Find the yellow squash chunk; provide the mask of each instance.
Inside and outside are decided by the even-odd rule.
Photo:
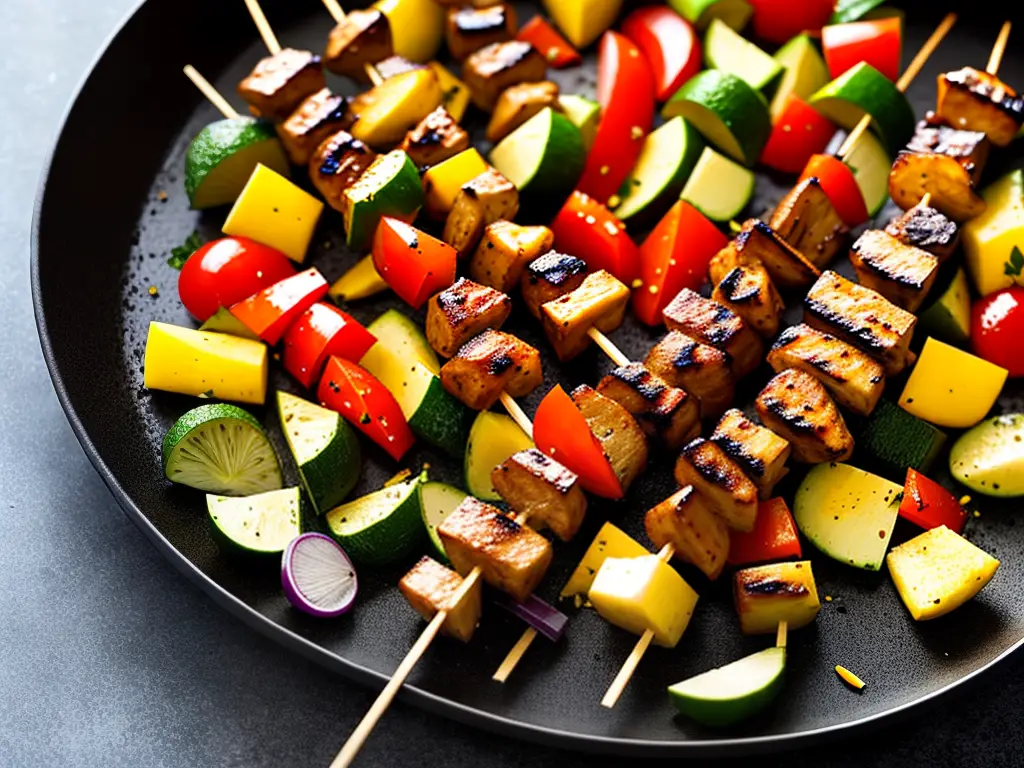
[[[899,405],[912,414],[935,425],[956,428],[968,428],[980,422],[992,408],[1008,376],[1008,371],[969,353],[929,337],[900,397]]]
[[[437,61],[431,61],[429,66],[436,76],[443,95],[443,105],[447,111],[457,123],[461,123],[470,100],[470,92],[468,86]]]
[[[743,569],[736,572],[734,584],[734,597],[742,633],[747,634],[774,634],[777,630],[779,622],[786,621],[790,630],[801,628],[812,622],[820,610],[820,603],[810,561],[778,563]]]
[[[382,12],[388,19],[391,30],[394,54],[416,62],[427,62],[435,56],[439,49],[443,40],[445,15],[444,10],[435,0],[378,0],[372,7]]]
[[[600,0],[596,3],[592,0],[544,0],[545,9],[568,40],[578,49],[584,48],[593,42],[612,25],[618,16],[623,4],[623,0]]]
[[[915,620],[921,621],[940,617],[952,611],[972,598],[991,580],[999,565],[999,561],[945,526],[941,526],[930,530],[893,549],[887,556],[887,566],[901,598]]]
[[[1017,283],[1024,286],[1024,271],[1019,260],[1015,262],[1012,257],[1015,250],[1024,253],[1024,173],[1017,169],[983,190],[982,197],[988,205],[983,213],[966,223],[961,230],[963,246],[967,268],[976,289],[983,296]]]
[[[283,176],[261,164],[255,169],[231,210],[223,227],[224,234],[247,237],[281,251],[294,261],[302,263],[324,206],[323,202],[300,188]]]
[[[581,561],[560,593],[560,598],[564,598],[587,594],[598,572],[607,558],[636,558],[650,554],[644,547],[613,524],[605,522],[585,553]]]
[[[432,217],[438,219],[444,219],[453,206],[456,198],[464,185],[481,174],[487,171],[490,167],[475,148],[470,148],[429,169],[423,176],[426,212]]]
[[[267,347],[261,342],[220,333],[200,331],[151,321],[146,346],[144,364],[144,384],[146,388],[237,402],[261,404],[265,401],[268,364]]]
[[[448,613],[442,625],[442,632],[463,642],[470,641],[480,618],[482,598],[482,580],[477,579],[468,590],[463,591],[464,578],[456,572],[428,557],[424,557],[399,581],[399,588],[410,604],[425,620],[430,621],[441,609]]]
[[[332,284],[329,290],[329,296],[337,302],[351,301],[366,298],[388,290],[389,286],[378,273],[371,254],[361,259]]]
[[[589,600],[605,621],[640,636],[649,629],[654,633],[654,643],[666,647],[675,647],[690,621],[699,596],[674,569],[657,555],[649,554],[639,557],[605,559],[589,591]]]
[[[374,148],[389,149],[401,142],[408,131],[443,103],[443,94],[436,76],[432,70],[424,68],[404,72],[384,80],[381,84],[352,99],[351,108],[357,119],[351,130],[353,136]]]

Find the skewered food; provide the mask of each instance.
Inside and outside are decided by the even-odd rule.
[[[582,259],[555,251],[550,251],[528,264],[522,276],[521,285],[522,297],[529,310],[537,319],[541,319],[541,307],[545,304],[574,291],[582,284],[587,275],[587,265]]]
[[[549,81],[519,83],[504,90],[499,97],[486,130],[486,140],[496,144],[530,119],[547,107],[558,109],[559,88],[556,83]]]
[[[354,184],[373,163],[377,156],[369,147],[346,131],[338,131],[320,144],[309,159],[309,172],[312,183],[332,208],[340,211],[344,211],[344,192]]]
[[[491,479],[493,486],[512,509],[521,514],[529,513],[531,524],[539,523],[548,527],[563,541],[568,541],[575,535],[583,521],[587,505],[586,498],[579,484],[577,475],[560,463],[534,448],[517,452],[493,469]]]
[[[861,235],[851,248],[850,257],[860,284],[876,291],[898,306],[911,312],[916,311],[923,303],[934,283],[938,273],[939,261],[934,255],[913,246],[906,245],[883,230],[869,230]]]
[[[291,162],[296,165],[306,165],[319,144],[338,131],[349,131],[356,118],[348,109],[348,100],[331,92],[329,88],[324,88],[304,99],[297,109],[283,122],[277,125],[277,132]]]
[[[649,352],[644,363],[650,371],[672,386],[685,390],[699,400],[702,419],[715,419],[728,408],[734,398],[735,388],[735,378],[730,366],[730,358],[726,353],[718,349],[701,343],[692,337],[678,331],[670,331]]]
[[[646,437],[629,411],[614,400],[601,394],[587,385],[581,385],[572,392],[572,399],[598,441],[616,476],[624,493],[646,466],[648,453]]]
[[[671,330],[680,331],[709,345],[719,348],[729,355],[733,372],[738,379],[752,372],[759,364],[764,351],[763,341],[746,323],[740,316],[724,305],[707,298],[688,288],[683,288],[665,308],[662,313],[666,326]]]
[[[938,76],[937,114],[958,128],[984,132],[995,146],[1005,147],[1012,141],[1024,122],[1024,100],[1009,86],[994,75],[967,66]]]
[[[597,388],[599,393],[617,402],[633,415],[642,429],[651,437],[656,438],[670,449],[677,449],[700,433],[699,405],[697,399],[681,389],[670,386],[660,378],[649,371],[643,363],[632,362],[626,365],[618,367],[600,381]]]
[[[759,219],[750,219],[744,223],[742,229],[732,241],[713,258],[709,266],[709,273],[712,283],[717,285],[732,268],[762,263],[768,271],[773,282],[781,288],[795,288],[809,286],[820,274],[820,270],[799,251],[782,238],[774,229]]]
[[[511,313],[512,302],[509,296],[486,286],[481,285],[465,278],[460,278],[451,286],[432,297],[428,305],[425,325],[427,338],[432,348],[444,357],[451,357],[470,339],[488,329],[499,329]]]
[[[509,294],[519,284],[528,265],[543,254],[549,252],[555,239],[550,229],[544,226],[524,226],[508,221],[496,221],[485,228],[483,238],[474,253],[469,265],[470,276],[478,282]],[[551,296],[540,301],[527,302],[527,306],[539,318],[539,305],[556,296]],[[580,283],[583,274],[580,270]]]
[[[308,51],[286,48],[273,55],[263,58],[246,78],[241,81],[237,89],[238,94],[248,103],[255,114],[273,120],[282,120],[288,117],[305,98],[324,88],[326,83],[321,66],[320,57]]]
[[[959,241],[959,228],[955,222],[933,207],[918,203],[890,222],[885,231],[906,245],[917,247],[934,255],[943,263],[953,254]]]
[[[784,305],[764,266],[761,263],[735,267],[722,278],[713,291],[712,298],[743,318],[747,325],[768,339],[777,333]]]
[[[323,60],[325,68],[336,74],[349,77],[359,82],[368,82],[369,78],[365,70],[365,64],[374,64],[390,57],[394,51],[389,19],[377,8],[351,10],[330,32]]]
[[[469,256],[480,242],[486,226],[499,220],[514,218],[519,209],[519,194],[514,184],[495,169],[490,168],[462,186],[447,217],[443,234],[444,240],[453,246],[462,258]]]
[[[811,177],[799,183],[780,201],[770,221],[771,228],[816,267],[824,267],[835,257],[842,245],[847,229],[816,177]]]
[[[515,9],[509,3],[499,3],[483,8],[465,7],[448,9],[444,33],[449,51],[456,60],[464,60],[472,53],[488,45],[508,41],[514,38],[518,25]]]
[[[758,489],[739,467],[717,443],[698,437],[683,447],[675,465],[674,476],[681,485],[692,485],[713,510],[720,516],[730,528],[741,531],[753,530],[758,508]]]
[[[482,583],[478,580],[455,602],[465,581],[462,576],[429,557],[424,556],[417,563],[399,582],[399,589],[413,608],[428,622],[440,611],[446,611],[447,615],[441,628],[442,632],[465,643],[471,640],[479,621],[482,605]]]
[[[821,609],[810,560],[793,563],[780,563],[743,569],[735,573],[734,598],[741,629],[744,634],[771,634],[776,632],[780,621],[785,621],[790,630],[800,628],[812,622]]]
[[[488,408],[498,400],[503,391],[514,397],[526,395],[542,383],[543,377],[539,351],[510,334],[494,330],[486,330],[462,346],[455,355],[441,368],[440,375],[443,386],[451,394],[475,411]]]
[[[821,383],[808,374],[796,369],[788,369],[776,375],[759,394],[756,400],[757,412],[763,424],[771,430],[789,441],[792,447],[792,456],[795,461],[812,464],[844,461],[853,454],[854,440],[835,404]]]
[[[436,165],[456,155],[470,147],[470,136],[443,106],[439,106],[425,117],[411,130],[407,133],[399,148],[406,152],[417,167],[423,169]]]
[[[538,82],[544,80],[547,68],[545,59],[531,44],[518,41],[491,44],[472,53],[463,64],[463,79],[469,87],[473,104],[487,112],[493,109],[502,91],[509,87],[522,82]]]
[[[692,485],[686,485],[667,499],[649,510],[644,517],[645,530],[652,543],[659,548],[672,543],[676,557],[697,567],[710,579],[717,579],[724,567],[728,556],[730,539],[728,526],[702,498]]]
[[[788,472],[786,464],[792,451],[788,441],[768,429],[753,422],[740,409],[732,408],[723,415],[710,438],[715,443],[735,462],[740,466],[756,485],[761,499],[770,499],[775,486]]]
[[[547,337],[560,360],[567,360],[577,356],[587,349],[592,341],[587,332],[593,327],[604,333],[612,331],[619,327],[623,321],[630,294],[629,289],[609,272],[602,270],[588,275],[575,290],[543,304],[541,308],[541,320]]]

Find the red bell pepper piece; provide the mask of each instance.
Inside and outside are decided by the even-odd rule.
[[[582,258],[593,271],[604,269],[628,285],[637,277],[640,267],[640,254],[636,245],[625,231],[625,225],[605,206],[585,193],[574,191],[551,224],[557,246],[561,251]]]
[[[628,15],[621,25],[622,33],[640,48],[648,60],[654,76],[656,98],[660,101],[666,101],[687,81],[702,69],[702,56],[700,43],[691,24],[670,7],[648,6],[637,9]]]
[[[836,129],[834,125],[805,102],[794,95],[789,95],[781,115],[775,124],[761,156],[761,163],[771,168],[787,173],[799,174],[813,155],[824,152]]]
[[[804,31],[816,32],[830,21],[836,0],[800,0],[796,3],[792,0],[748,0],[753,7],[752,27],[755,37],[781,45]]]
[[[821,39],[823,54],[831,75],[834,80],[862,61],[872,66],[893,82],[899,79],[902,48],[902,25],[899,16],[880,19],[831,25],[823,27]]]
[[[383,217],[377,229],[373,244],[373,258],[375,268],[397,295],[417,310],[434,294],[450,286],[455,280],[457,257],[457,251],[448,244],[395,218]]]
[[[953,495],[945,488],[912,468],[908,468],[902,500],[899,509],[899,515],[918,526],[927,530],[944,525],[958,534],[963,530],[968,514]]]
[[[376,341],[375,337],[354,318],[331,304],[319,302],[308,309],[289,327],[284,336],[283,365],[288,372],[307,388],[313,387],[329,356],[335,356],[352,361],[359,361]]]
[[[1008,370],[1010,377],[1024,377],[1024,292],[1024,288],[1014,286],[996,292],[976,301],[972,309],[971,346],[975,354],[984,359]]]
[[[525,24],[519,31],[517,35],[518,40],[529,43],[545,57],[549,65],[556,69],[560,69],[581,64],[582,58],[578,51],[544,18],[538,15]]]
[[[610,31],[605,33],[600,45],[598,62],[597,95],[602,108],[602,115],[593,144],[577,188],[604,203],[617,192],[635,164],[652,125],[655,105],[655,85],[651,67],[636,45],[623,35]]]
[[[863,195],[852,171],[846,164],[834,157],[822,154],[815,154],[808,162],[799,180],[800,181],[813,177],[817,177],[824,191],[838,214],[848,227],[855,227],[867,221],[869,216]]]
[[[332,355],[328,360],[318,388],[318,398],[323,406],[337,412],[381,447],[397,462],[414,445],[415,439],[395,397],[378,379],[355,363]]]
[[[730,565],[741,566],[790,558],[802,558],[802,551],[794,520],[784,499],[779,497],[760,502],[754,528],[751,532],[745,533],[731,531],[730,550],[727,560]]]
[[[635,314],[643,323],[654,326],[663,323],[662,310],[683,288],[699,289],[704,282],[710,259],[729,243],[727,237],[698,210],[686,201],[677,201],[650,233],[640,248],[640,284],[633,289],[632,304]]]
[[[285,332],[299,316],[327,294],[329,285],[320,272],[314,267],[286,278],[231,306],[229,311],[259,338],[272,346],[277,344]]]
[[[598,440],[591,431],[587,422],[570,397],[560,385],[556,385],[544,398],[535,413],[533,427],[533,436],[535,444],[540,451],[554,458],[579,476],[582,487],[599,496],[611,499],[620,499],[624,494],[622,487]]]

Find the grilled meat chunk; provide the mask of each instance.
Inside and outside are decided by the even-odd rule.
[[[305,99],[293,113],[283,122],[278,124],[276,130],[290,160],[294,165],[306,165],[317,148],[324,140],[339,131],[348,131],[354,123],[354,115],[349,111],[347,98],[333,94],[328,88],[324,88]]]
[[[541,319],[541,306],[573,291],[581,285],[586,277],[587,269],[586,263],[577,257],[560,253],[556,251],[549,251],[528,264],[522,276],[521,283],[522,297],[528,309],[537,319]]]
[[[804,324],[786,328],[775,342],[767,357],[769,363],[776,372],[792,369],[800,370],[818,379],[839,404],[860,415],[867,416],[873,411],[885,388],[885,370],[880,363],[855,347],[835,337]]]
[[[434,350],[444,357],[451,357],[470,339],[488,329],[499,329],[511,313],[512,301],[508,295],[461,277],[451,286],[432,297],[428,304],[425,326],[427,339]]]
[[[675,466],[674,476],[681,486],[692,485],[715,513],[719,515],[729,527],[739,531],[748,532],[754,528],[758,507],[758,489],[720,446],[713,442],[698,437],[683,447]]]
[[[285,120],[305,98],[324,88],[326,84],[319,57],[310,52],[286,48],[277,53],[262,59],[247,77],[239,83],[237,93],[248,103],[255,114],[273,120]]]
[[[811,177],[799,183],[781,200],[769,223],[772,229],[816,267],[821,268],[828,264],[838,252],[848,231],[816,177]]]
[[[463,79],[469,88],[473,104],[487,112],[493,109],[502,91],[509,87],[522,82],[537,82],[545,79],[547,69],[545,57],[528,43],[516,40],[491,44],[472,53],[463,64]]]
[[[714,289],[712,298],[742,318],[748,326],[764,337],[769,338],[777,333],[782,313],[785,307],[763,264],[738,266],[727,273]]]
[[[963,222],[980,214],[985,210],[986,202],[974,192],[967,170],[953,158],[935,153],[915,153],[900,151],[889,174],[889,193],[893,200],[900,208],[907,209],[919,204],[927,193],[932,195],[931,204],[957,222]]]
[[[541,308],[541,319],[545,333],[560,360],[572,359],[587,349],[591,342],[588,332],[592,327],[604,333],[614,331],[623,322],[630,295],[629,288],[607,271],[601,270],[588,275],[575,290],[543,304]]]
[[[759,219],[748,219],[732,241],[713,258],[709,266],[709,274],[713,284],[718,284],[727,273],[737,266],[745,266],[760,263],[767,269],[773,283],[781,288],[801,288],[811,285],[820,274],[820,270],[769,226]]]
[[[465,576],[475,567],[480,567],[485,582],[509,595],[518,602],[525,600],[538,586],[551,562],[553,553],[550,543],[534,530],[517,522],[514,515],[507,515],[497,508],[468,496],[461,504],[446,517],[437,530],[455,570]]]
[[[414,164],[422,170],[438,164],[469,148],[470,144],[470,136],[447,111],[443,106],[439,106],[420,121],[406,136],[399,148],[407,153]]]
[[[631,484],[646,466],[648,455],[647,443],[644,433],[628,410],[612,399],[601,394],[587,385],[581,385],[572,392],[571,398],[586,420],[591,431],[599,442],[624,492],[628,491]]]
[[[916,311],[922,304],[934,284],[939,268],[939,260],[930,253],[902,243],[896,238],[882,230],[868,230],[861,235],[851,248],[850,259],[861,284],[876,291],[898,306],[911,312]]]
[[[376,153],[361,141],[352,137],[347,131],[339,131],[333,135],[322,141],[309,160],[308,168],[312,183],[331,207],[339,211],[344,211],[344,192],[352,186],[373,163],[377,157]]]
[[[679,331],[670,331],[649,352],[645,360],[646,368],[670,385],[682,389],[699,400],[701,417],[706,420],[716,418],[728,408],[735,395],[735,378],[730,366],[729,356],[721,350],[701,343],[692,337]]]
[[[959,229],[956,223],[934,208],[918,203],[890,222],[885,231],[903,243],[926,251],[937,257],[940,262],[945,262],[956,249],[959,239]]]
[[[805,463],[841,462],[849,458],[853,452],[854,440],[835,404],[821,383],[809,374],[797,369],[788,369],[776,375],[759,394],[756,400],[756,408],[763,424],[789,441],[792,447],[792,455],[795,461]]]
[[[617,402],[633,415],[639,425],[650,437],[659,439],[667,448],[677,449],[700,433],[700,417],[698,400],[681,389],[670,386],[660,378],[649,371],[643,363],[632,362],[615,369],[601,380],[596,389],[599,393]]]
[[[810,561],[796,562],[782,562],[737,570],[734,577],[734,600],[742,633],[746,635],[776,633],[780,621],[786,621],[790,632],[812,623],[820,610],[820,604]]]
[[[470,276],[478,282],[509,294],[519,284],[528,264],[550,250],[554,240],[553,232],[546,226],[526,226],[507,221],[496,221],[486,227],[480,244],[474,253],[469,266]],[[534,314],[539,317],[539,303]]]
[[[468,182],[461,188],[447,217],[442,238],[456,249],[460,257],[469,257],[481,240],[486,226],[499,220],[514,218],[519,209],[519,193],[514,184],[494,168],[490,168]]]
[[[492,485],[513,510],[522,515],[528,513],[531,525],[541,524],[547,526],[563,541],[571,540],[582,524],[587,506],[587,500],[579,484],[577,475],[560,463],[534,448],[514,453],[491,472]]]
[[[716,514],[691,485],[687,485],[648,511],[644,519],[645,529],[649,538],[659,550],[667,544],[672,544],[678,559],[696,566],[710,579],[717,579],[724,567],[728,556],[730,541],[729,530],[723,519]]]
[[[381,11],[374,9],[356,9],[348,12],[343,20],[336,25],[330,32],[323,62],[325,68],[333,73],[351,78],[362,84],[370,81],[365,69],[365,65],[382,61],[393,54],[393,41],[389,20]]]
[[[751,479],[757,487],[761,499],[770,499],[774,487],[788,472],[786,464],[792,451],[788,441],[770,430],[751,421],[741,410],[733,408],[723,415],[710,439],[720,447]]]
[[[709,345],[719,348],[729,355],[733,372],[738,379],[757,369],[764,351],[763,341],[745,322],[740,316],[727,307],[688,288],[683,288],[663,310],[663,319],[670,330],[680,331]]]
[[[494,330],[486,330],[462,346],[455,355],[441,368],[440,375],[442,384],[449,393],[474,410],[485,410],[498,401],[503,390],[513,397],[526,395],[542,383],[543,377],[539,351],[512,335]]]
[[[522,83],[510,87],[503,91],[498,99],[486,130],[486,139],[493,143],[497,143],[544,109],[548,107],[558,108],[559,87],[556,83],[548,81]]]
[[[445,34],[448,50],[455,59],[462,61],[472,53],[486,46],[511,40],[515,37],[518,27],[516,11],[509,3],[500,3],[486,8],[463,7],[448,9],[445,30]]]
[[[804,322],[812,327],[835,336],[861,349],[884,364],[886,375],[897,375],[917,357],[910,351],[910,344],[917,321],[914,315],[896,306],[876,291],[852,282],[832,271],[826,271],[808,293],[804,301]]]
[[[417,563],[399,582],[399,589],[413,608],[426,620],[430,621],[441,610],[448,612],[441,629],[442,633],[468,643],[471,639],[480,619],[482,603],[482,583],[478,578],[471,587],[460,594],[464,583],[463,576],[428,557],[422,557]]]
[[[938,154],[956,161],[963,167],[967,174],[972,187],[979,182],[990,152],[991,143],[983,132],[958,129],[950,126],[946,120],[930,113],[927,117],[916,125],[915,132],[907,146],[907,151],[913,153]]]
[[[1024,100],[1010,87],[994,75],[969,67],[939,75],[938,83],[937,113],[954,127],[985,133],[993,144],[999,147],[1005,147],[1012,141],[1024,122]]]

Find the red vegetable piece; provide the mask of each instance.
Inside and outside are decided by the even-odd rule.
[[[700,42],[691,24],[670,7],[648,6],[633,11],[622,23],[622,33],[640,48],[650,64],[654,78],[656,99],[660,101],[666,101],[687,81],[702,69],[702,56]]]
[[[730,565],[742,566],[790,558],[801,559],[802,551],[795,523],[788,507],[784,499],[777,497],[759,503],[754,529],[750,533],[730,532],[731,537],[730,550],[727,560]]]
[[[852,171],[845,163],[834,157],[822,154],[815,154],[808,162],[799,180],[800,181],[813,177],[817,177],[824,191],[838,214],[848,227],[856,227],[868,220],[869,214],[860,188]]]
[[[625,231],[622,222],[605,206],[585,193],[574,191],[552,223],[551,227],[555,237],[555,245],[561,251],[582,258],[593,272],[603,268],[628,285],[637,277],[640,267],[640,254],[636,245]]]
[[[578,51],[544,18],[538,15],[525,24],[519,31],[517,35],[518,40],[529,43],[543,55],[547,61],[548,65],[556,69],[560,69],[578,65],[582,62],[582,58]]]
[[[259,338],[272,346],[276,345],[290,325],[311,306],[327,294],[329,285],[317,268],[311,268],[281,280],[244,300],[230,307],[231,313]]]
[[[229,307],[294,274],[295,270],[290,260],[281,252],[244,237],[227,237],[208,242],[195,251],[182,268],[178,280],[179,297],[188,311],[200,321],[205,322],[221,307]]]
[[[781,115],[775,124],[761,156],[761,163],[771,168],[787,173],[799,174],[813,155],[823,152],[837,129],[832,123],[795,95],[789,95]]]
[[[355,362],[360,361],[376,340],[370,332],[351,316],[329,303],[318,302],[303,313],[287,330],[284,337],[283,364],[286,370],[306,388],[313,388],[329,356],[335,356]]]
[[[655,105],[655,85],[651,67],[636,45],[623,35],[610,31],[604,34],[599,48],[597,94],[602,110],[602,115],[594,142],[587,159],[578,189],[592,196],[603,203],[618,191],[635,164],[652,125]]]
[[[801,0],[797,2],[790,0],[748,0],[753,7],[752,27],[755,37],[781,45],[804,31],[817,32],[830,20],[836,0]]]
[[[893,82],[899,79],[902,48],[902,25],[899,16],[867,21],[860,21],[826,26],[822,29],[821,40],[824,57],[832,78],[836,78],[863,61],[872,66]]]
[[[373,244],[373,256],[375,268],[397,295],[417,310],[434,294],[450,286],[455,281],[457,253],[452,246],[396,218],[384,217],[377,228]]]
[[[962,532],[967,518],[967,513],[952,494],[945,488],[912,468],[908,468],[902,500],[899,509],[899,515],[926,530],[944,525],[958,534]]]
[[[534,441],[538,449],[561,463],[579,476],[582,487],[599,496],[611,499],[619,499],[624,495],[622,487],[601,446],[573,401],[560,385],[556,385],[543,399],[535,414],[533,428]]]
[[[415,439],[397,401],[389,390],[370,373],[353,362],[332,356],[328,360],[316,395],[323,406],[337,412],[386,451],[397,462],[414,444]]]
[[[635,314],[643,323],[654,326],[662,324],[662,309],[684,288],[699,289],[704,282],[710,259],[729,243],[726,236],[698,210],[687,202],[677,201],[650,233],[640,248],[640,285],[633,289],[632,304]]]
[[[975,354],[984,359],[1008,370],[1010,377],[1024,377],[1024,287],[1013,286],[989,295],[975,302],[972,311],[971,345]]]

